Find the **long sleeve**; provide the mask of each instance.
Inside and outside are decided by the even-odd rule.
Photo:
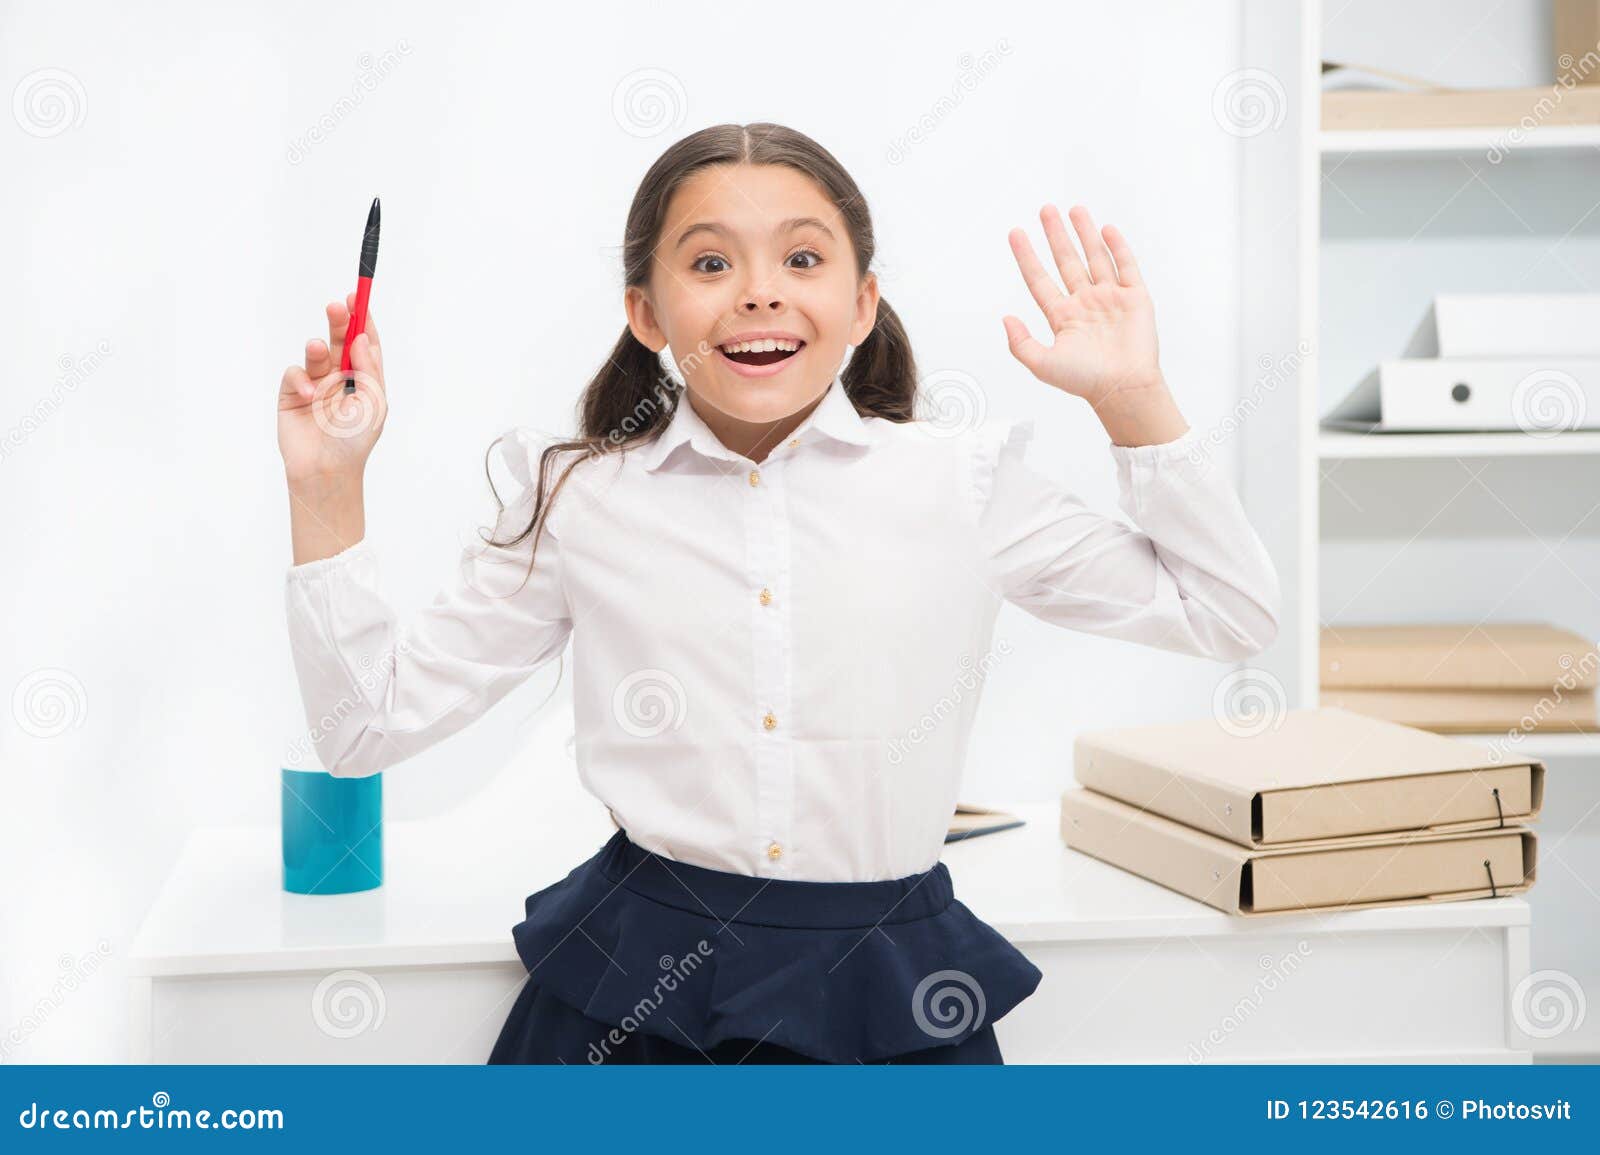
[[[369,776],[407,758],[468,725],[565,648],[573,624],[563,586],[559,542],[547,518],[530,573],[531,535],[511,547],[490,546],[471,528],[452,580],[402,627],[380,591],[376,550],[367,538],[334,556],[288,568],[286,579],[288,633],[311,742],[327,772],[340,777]],[[529,479],[539,457],[517,429],[500,440],[502,457],[523,488],[506,506],[490,536],[501,542],[516,536],[531,518],[534,491]]]
[[[1133,447],[1110,445],[1117,472],[1120,506],[1134,525],[1087,507],[1073,492],[1027,465],[1023,458],[1033,431],[1032,422],[989,421],[974,431],[973,485],[989,578],[1000,595],[1042,620],[1061,626],[1198,656],[1231,661],[1256,654],[1275,638],[1280,597],[1277,572],[1231,485],[1194,428],[1171,442]]]

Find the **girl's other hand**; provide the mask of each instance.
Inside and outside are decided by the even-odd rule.
[[[1037,257],[1025,232],[1018,227],[1009,234],[1011,247],[1026,284],[1047,321],[1054,342],[1048,345],[1034,338],[1020,319],[1007,314],[1003,320],[1012,354],[1040,380],[1089,401],[1097,409],[1116,394],[1134,396],[1141,390],[1165,385],[1160,368],[1153,305],[1126,240],[1115,226],[1106,225],[1103,240],[1085,206],[1074,206],[1069,212],[1088,261],[1085,268],[1056,206],[1046,204],[1039,214],[1066,291],[1061,290]]]
[[[292,365],[283,373],[278,402],[278,440],[289,484],[343,477],[360,477],[372,448],[381,432],[387,411],[381,349],[373,314],[368,312],[365,332],[355,337],[351,349],[354,392],[346,393],[340,367],[344,338],[355,299],[353,292],[344,301],[327,304],[328,339],[311,338],[305,346],[304,365]]]

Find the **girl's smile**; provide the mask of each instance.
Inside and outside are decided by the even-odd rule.
[[[807,342],[788,331],[770,330],[753,330],[740,333],[736,339],[728,340],[716,346],[717,352],[733,371],[748,377],[765,377],[772,376],[793,365]]]

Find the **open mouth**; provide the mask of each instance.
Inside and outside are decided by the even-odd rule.
[[[775,365],[793,356],[805,345],[804,341],[769,338],[760,340],[739,342],[728,342],[717,347],[729,359],[739,364],[756,367]]]

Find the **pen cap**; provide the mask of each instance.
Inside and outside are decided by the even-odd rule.
[[[375,275],[376,262],[379,242],[380,222],[380,214],[379,201],[375,198],[370,211],[363,237],[358,274],[363,277],[371,277]]]

